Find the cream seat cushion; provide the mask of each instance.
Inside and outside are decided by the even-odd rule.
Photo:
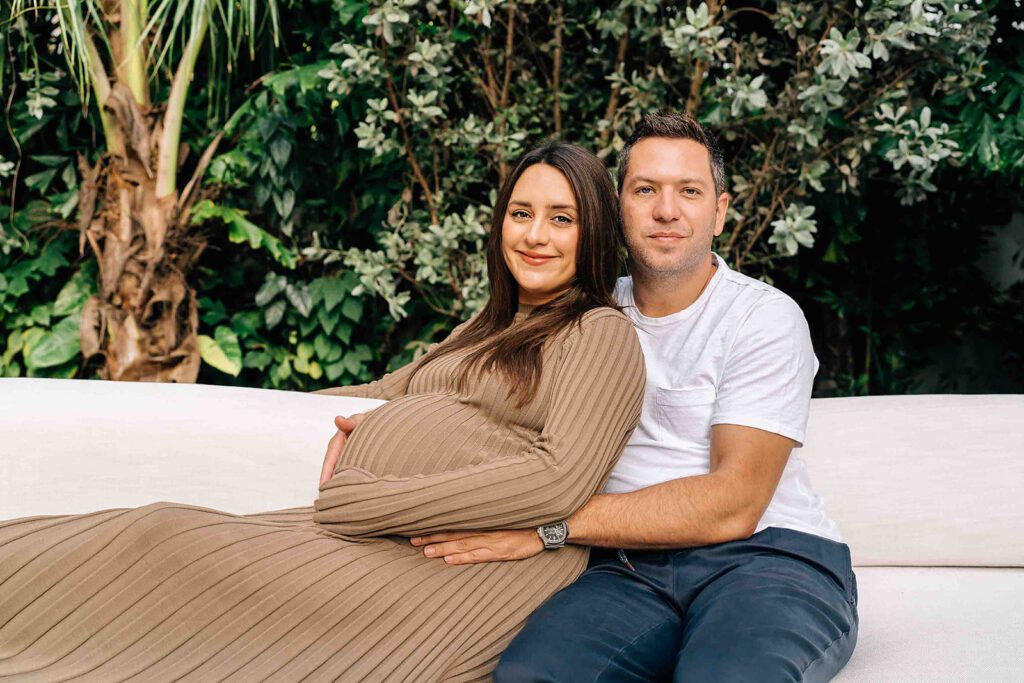
[[[378,405],[381,401],[283,391],[201,385],[120,383],[84,380],[0,379],[0,520],[40,514],[70,514],[117,507],[135,507],[162,500],[198,505],[240,514],[312,505],[317,495],[320,470],[329,439],[336,431],[332,417],[360,412]]]
[[[857,567],[860,622],[858,644],[851,660],[835,680],[839,683],[867,683],[890,682],[911,683],[1018,682],[1024,679],[1024,570],[1010,568]]]

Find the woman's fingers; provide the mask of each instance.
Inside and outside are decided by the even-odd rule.
[[[334,419],[335,424],[339,430],[347,434],[351,434],[351,432],[361,424],[366,417],[368,413],[358,413],[350,416],[336,416]]]
[[[458,540],[481,535],[479,532],[463,531],[455,531],[453,532],[443,532],[417,537],[412,537],[410,540],[413,546],[420,546]]]
[[[483,562],[517,560],[529,558],[543,551],[543,544],[536,532],[531,530],[504,530],[500,531],[440,533],[413,539],[413,545],[424,545],[423,552],[426,557],[441,558],[448,564],[471,564]]]
[[[346,438],[346,434],[342,431],[338,431],[330,440],[328,446],[325,456],[320,477],[320,486],[331,479],[334,473],[335,468],[343,450]]]

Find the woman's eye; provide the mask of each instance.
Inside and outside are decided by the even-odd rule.
[[[557,215],[553,217],[553,221],[563,224],[570,224],[573,222],[571,218],[567,216],[561,215]]]
[[[511,212],[512,217],[517,218],[528,218],[529,216],[527,212],[522,210],[515,210]]]

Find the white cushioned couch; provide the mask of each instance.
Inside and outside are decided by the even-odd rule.
[[[1024,395],[871,397],[813,400],[805,447],[793,454],[806,460],[814,483],[850,544],[859,584],[860,633],[858,648],[838,681],[1024,681]],[[332,416],[360,411],[380,402],[291,392],[193,385],[126,384],[76,380],[0,379],[0,520],[30,515],[75,513],[114,507],[137,506],[160,500],[189,503],[242,514],[309,505],[316,496],[318,475],[327,441],[334,432]]]

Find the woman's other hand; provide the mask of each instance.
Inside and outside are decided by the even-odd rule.
[[[334,421],[338,431],[329,441],[322,468],[319,484],[321,486],[332,478],[336,467],[348,438],[355,429],[366,417],[367,413],[358,413],[349,417],[341,416],[335,416]]]
[[[536,555],[544,550],[544,546],[536,530],[530,529],[514,530],[446,532],[411,538],[412,545],[423,548],[423,552],[426,557],[442,559],[448,564],[455,565],[527,559]]]

